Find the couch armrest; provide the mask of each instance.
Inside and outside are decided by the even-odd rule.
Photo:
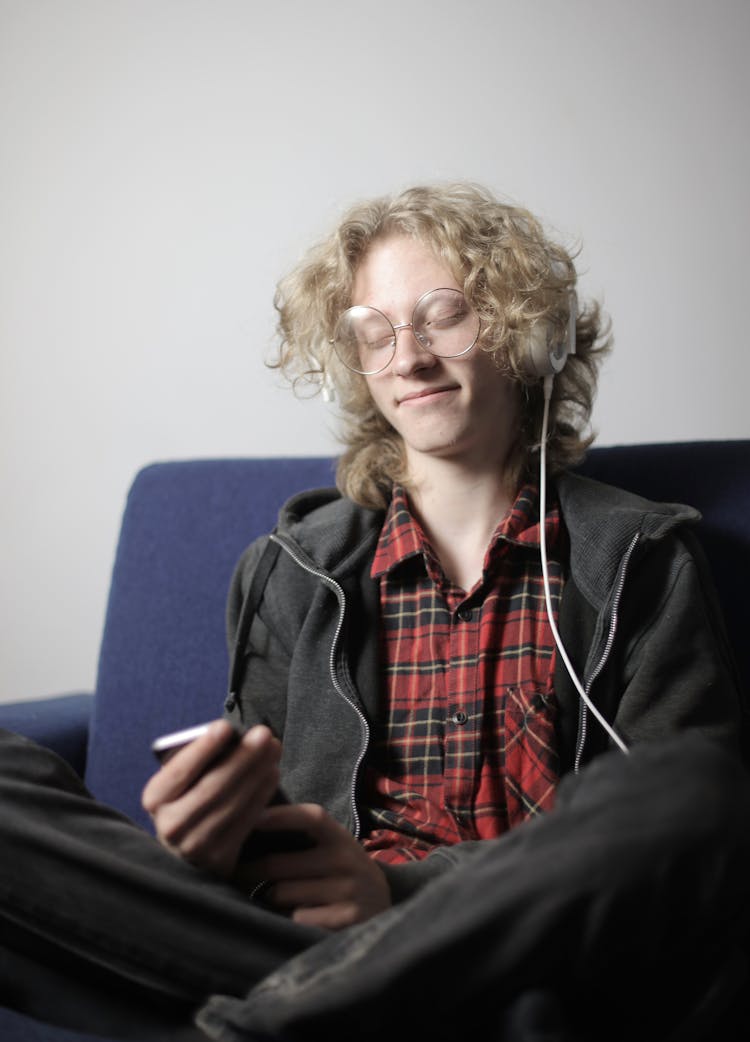
[[[27,736],[42,745],[49,747],[69,762],[82,777],[85,769],[89,722],[93,706],[94,696],[89,693],[77,693],[42,699],[0,704],[0,727]]]

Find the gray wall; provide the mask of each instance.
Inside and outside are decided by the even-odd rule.
[[[263,364],[273,338],[274,281],[350,201],[415,182],[456,177],[476,180],[538,212],[566,243],[583,242],[579,265],[584,289],[601,297],[613,321],[617,349],[606,367],[595,414],[600,443],[749,436],[743,395],[750,375],[747,346],[749,137],[747,124],[749,7],[745,0],[462,0],[381,0],[376,4],[345,0],[0,0],[0,414],[2,455],[0,701],[92,687],[120,515],[128,485],[138,467],[157,459],[201,456],[335,452],[335,414],[320,401],[299,402]]]

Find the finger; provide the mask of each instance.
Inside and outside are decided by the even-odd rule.
[[[363,920],[355,904],[345,903],[315,907],[296,907],[289,917],[295,922],[301,925],[320,928],[331,931],[342,930]]]
[[[190,857],[211,842],[221,843],[225,835],[229,832],[229,843],[234,842],[234,834],[239,831],[241,840],[247,834],[271,797],[278,783],[278,743],[266,728],[257,728],[245,735],[240,745],[214,767],[208,770],[180,797],[159,807],[156,816],[160,836]]]
[[[293,811],[289,808],[272,808],[258,820],[257,828],[262,835],[264,852],[260,853],[251,834],[248,855],[253,867],[267,879],[275,881],[348,877],[354,878],[372,873],[372,862],[359,843],[348,831],[333,820],[318,806],[304,805]],[[284,828],[284,840],[288,829],[292,836],[302,836],[311,839],[311,846],[298,850],[289,847],[274,849],[273,832]],[[270,823],[274,830],[265,828]]]
[[[228,722],[223,720],[217,720],[212,722],[205,734],[194,740],[178,751],[153,775],[143,790],[142,803],[145,809],[150,813],[161,804],[175,799],[192,786],[210,764],[222,755],[236,739],[236,732]]]
[[[317,908],[353,901],[356,895],[353,881],[345,876],[327,876],[318,878],[297,878],[286,880],[274,880],[267,890],[266,901],[279,909],[292,909],[300,907]]]
[[[199,802],[203,802],[208,806],[218,799],[224,804],[231,805],[232,800],[242,802],[253,797],[256,789],[265,789],[278,783],[278,767],[281,745],[266,726],[259,725],[246,732],[236,747],[230,749],[196,780],[191,789],[191,795]]]
[[[188,859],[208,866],[227,863],[229,869],[233,869],[236,864],[241,848],[247,837],[252,831],[255,819],[275,789],[276,783],[274,774],[268,782],[261,785],[254,783],[254,791],[244,799],[234,797],[223,800],[216,799],[211,805],[203,801],[194,805],[184,804],[180,806],[170,805],[162,814],[159,820],[159,835]]]
[[[274,763],[265,769],[261,777],[256,769],[238,781],[208,794],[202,793],[187,796],[164,812],[161,821],[162,830],[173,843],[178,842],[180,853],[192,860],[200,859],[207,864],[229,860],[233,869],[239,855],[240,849],[278,785],[278,767]],[[170,829],[169,811],[174,811],[176,824]]]
[[[351,858],[351,846],[356,843],[350,833],[331,818],[322,807],[312,804],[269,806],[254,824],[257,834],[251,834],[244,854],[257,872],[269,879],[287,879],[333,875],[345,870]],[[278,846],[273,834],[279,835]]]

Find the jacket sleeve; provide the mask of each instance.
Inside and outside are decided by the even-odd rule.
[[[690,532],[648,551],[635,569],[635,578],[623,599],[620,623],[624,639],[617,642],[609,677],[616,706],[614,724],[627,743],[653,742],[685,729],[694,729],[737,753],[741,747],[744,718],[736,669],[714,585],[701,549]]]

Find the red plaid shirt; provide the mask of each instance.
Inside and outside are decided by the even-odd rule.
[[[448,581],[401,487],[395,487],[370,574],[380,582],[380,659],[383,666],[382,712],[374,725],[364,777],[364,846],[377,860],[397,862],[421,858],[436,845],[496,837],[523,820],[551,807],[558,779],[553,678],[556,651],[546,612],[539,547],[538,492],[532,484],[521,490],[511,510],[499,524],[488,547],[480,580],[468,593]],[[563,581],[564,536],[556,503],[548,510],[546,531],[551,592],[556,615]]]

